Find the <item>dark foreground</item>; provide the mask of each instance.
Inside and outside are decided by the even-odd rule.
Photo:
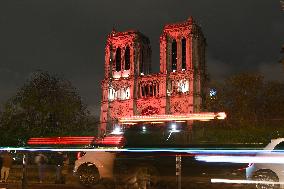
[[[154,189],[184,189],[188,188],[193,189],[220,189],[243,188],[248,189],[255,188],[255,186],[250,184],[243,184],[211,183],[211,179],[245,180],[244,168],[242,171],[236,172],[236,165],[232,164],[205,163],[194,161],[185,161],[193,157],[183,157],[182,164],[182,177],[176,177],[176,166],[175,161],[165,162],[168,164],[161,164],[166,157],[161,156],[160,158],[154,158],[155,160],[153,166],[156,166],[157,169],[161,170],[157,176],[159,180],[156,185],[149,188]],[[122,159],[124,163],[129,162],[127,167],[121,167],[123,165],[114,168],[117,170],[124,168],[125,171],[116,172],[115,177],[116,182],[102,179],[96,184],[92,184],[91,186],[85,187],[80,184],[77,176],[73,174],[74,162],[70,163],[68,167],[67,172],[64,176],[65,184],[55,184],[56,176],[56,166],[51,164],[45,166],[44,171],[44,179],[42,183],[39,183],[38,167],[31,162],[26,168],[24,173],[23,165],[19,164],[15,164],[11,167],[9,178],[7,183],[0,183],[0,189],[47,189],[51,188],[70,189],[97,188],[95,189],[147,189],[148,186],[143,187],[143,184],[138,187],[131,185],[126,186],[122,181],[125,177],[130,176],[132,168],[139,166],[142,160],[135,156],[135,158],[128,154],[127,158]],[[147,177],[146,179],[144,174],[141,182],[146,183]],[[26,180],[26,184],[21,183],[24,176]],[[170,160],[175,159],[175,157],[170,157]],[[130,161],[134,164],[129,164]],[[123,163],[120,159],[120,163]]]
[[[41,184],[37,183],[32,183],[25,185],[27,186],[22,187],[22,185],[19,181],[19,183],[0,183],[0,189],[51,189],[82,189],[86,188],[78,184],[57,184],[45,183]],[[194,189],[233,189],[231,188],[240,189],[249,189],[256,188],[251,185],[237,184],[224,184],[196,183],[192,183],[190,184],[181,188],[183,189],[187,188]],[[88,188],[103,189],[108,189],[117,188],[114,186],[112,186],[108,184],[98,184]],[[163,185],[157,186],[157,189],[172,189],[170,188],[178,189],[178,186],[174,183],[167,185]]]
[[[72,170],[72,166],[70,166],[69,172],[66,176],[66,184],[55,184],[54,181],[55,177],[54,173],[54,166],[46,167],[45,178],[42,184],[37,181],[37,171],[35,166],[29,166],[27,173],[27,180],[26,185],[22,185],[22,171],[21,166],[13,166],[7,183],[0,183],[0,189],[62,189],[82,189],[86,188],[105,189],[121,189],[125,186],[119,186],[113,182],[105,180],[103,180],[98,184],[92,186],[86,187],[82,186],[78,181],[77,177],[73,174]],[[184,189],[188,188],[193,189],[230,189],[234,188],[239,189],[249,189],[256,188],[252,185],[248,184],[237,184],[215,183],[211,183],[210,180],[212,177],[212,175],[204,176],[205,177],[195,178],[182,178],[181,183],[180,181],[181,187],[180,189]],[[171,177],[167,178],[161,178],[162,181],[154,188],[156,189],[179,189],[178,184],[177,177]],[[215,178],[238,179],[244,179],[243,175],[239,175],[235,178],[234,175],[223,174],[220,169],[220,174],[215,176]]]

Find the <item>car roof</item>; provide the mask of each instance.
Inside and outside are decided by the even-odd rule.
[[[284,142],[284,138],[278,138],[276,139],[271,139],[271,142],[263,149],[266,150],[272,150],[276,147],[275,146],[282,142]]]

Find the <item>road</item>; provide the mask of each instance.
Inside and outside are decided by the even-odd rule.
[[[42,183],[44,184],[35,183],[29,184],[22,188],[22,184],[19,182],[15,183],[0,183],[0,189],[86,189],[86,187],[81,186],[78,184],[50,184]],[[226,189],[250,189],[255,188],[251,185],[230,184],[223,184],[203,183],[191,183],[184,186],[183,185],[182,189],[186,188],[193,189],[221,189],[219,188]],[[157,189],[178,189],[177,184],[173,183],[165,183],[158,186],[157,185]],[[115,189],[116,187],[112,185],[97,184],[92,187],[87,187],[89,188],[102,189]]]
[[[46,167],[45,179],[43,183],[41,184],[37,182],[37,171],[36,167],[29,167],[27,174],[27,185],[23,188],[22,188],[21,179],[22,176],[20,167],[14,166],[9,177],[9,183],[0,183],[0,189],[59,189],[85,189],[85,187],[81,186],[74,175],[71,174],[72,172],[67,176],[66,180],[66,184],[53,184],[55,177],[54,169],[52,169],[52,165],[50,168]],[[231,174],[227,175],[220,170],[220,175],[203,175],[203,177],[183,177],[181,181],[182,189],[188,188],[193,189],[233,189],[231,188],[240,189],[244,189],[253,188],[252,185],[229,184],[215,183],[210,183],[210,179],[213,178],[239,179],[244,179],[244,176],[238,176],[238,178]],[[158,184],[157,189],[178,189],[175,175],[168,178],[161,177],[162,182]],[[104,189],[112,189],[117,188],[113,184],[107,183],[101,183],[87,188]],[[206,168],[202,170],[206,173]],[[192,170],[192,172],[196,172],[196,170]]]
[[[54,189],[58,188],[59,189],[83,189],[85,188],[79,185],[65,184],[67,185],[51,184],[38,184],[34,183],[25,185],[27,186],[22,187],[22,185],[19,181],[18,183],[0,183],[0,189]]]
[[[224,165],[222,166],[210,163],[198,163],[197,165],[191,164],[187,166],[186,163],[182,168],[182,170],[191,174],[181,174],[185,176],[181,180],[182,189],[188,188],[193,189],[210,189],[208,188],[217,189],[230,189],[234,188],[239,189],[247,188],[252,188],[252,185],[228,184],[210,183],[210,179],[214,178],[237,179],[245,179],[243,174],[238,175],[234,175],[230,172],[224,171],[227,170]],[[22,173],[23,169],[22,165],[13,165],[9,176],[8,183],[0,183],[0,189],[50,189],[55,188],[66,189],[84,189],[84,187],[79,184],[76,176],[73,175],[72,170],[74,166],[72,163],[69,168],[69,172],[66,178],[66,184],[53,184],[55,180],[55,165],[46,165],[45,170],[44,182],[41,184],[38,183],[38,170],[37,166],[33,165],[29,165],[27,168],[27,172],[26,177],[28,183],[26,187],[22,188],[21,179],[23,175]],[[158,185],[155,189],[178,189],[176,179],[175,173],[176,173],[175,165],[174,163],[168,178],[159,174],[162,181]],[[104,189],[110,189],[117,188],[112,184],[106,183],[99,184],[87,188]],[[129,175],[129,170],[127,168],[126,177],[128,173]],[[231,170],[230,165],[226,166]],[[185,163],[190,161],[182,161]],[[215,172],[209,172],[213,170]]]

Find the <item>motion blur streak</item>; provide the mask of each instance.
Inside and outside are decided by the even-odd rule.
[[[277,182],[265,181],[261,181],[245,180],[238,180],[222,179],[211,179],[211,183],[228,183],[233,184],[231,183],[240,184],[284,184],[284,182]]]
[[[277,153],[265,154],[264,152],[263,156],[259,156],[255,157],[251,156],[212,156],[195,156],[196,160],[200,161],[211,162],[220,162],[239,163],[267,163],[274,164],[272,163],[278,164],[276,163],[283,164],[284,162],[284,153]]]
[[[76,144],[83,144],[87,145],[92,143],[96,138],[96,137],[91,136],[87,136],[83,137],[79,136],[81,137],[54,137],[36,138],[30,138],[27,142],[27,144],[31,145],[36,144],[36,145],[45,144],[57,144],[57,145],[61,144],[65,145]]]
[[[274,164],[276,159],[284,157],[284,150],[271,153],[271,150],[229,150],[207,149],[185,148],[127,148],[122,149],[115,147],[112,148],[108,147],[86,148],[58,148],[46,147],[42,148],[20,147],[0,147],[0,152],[1,150],[24,151],[75,151],[73,152],[80,151],[97,151],[120,152],[163,152],[186,153],[190,153],[194,155],[197,155],[196,158],[201,161],[205,161],[212,162],[217,161],[224,158],[226,161],[231,162],[235,159],[242,159],[246,160],[251,158],[252,159],[262,159],[266,157],[271,158],[276,157],[273,160]],[[268,156],[254,157],[252,156],[258,154],[263,154]],[[284,160],[280,162],[281,164]]]

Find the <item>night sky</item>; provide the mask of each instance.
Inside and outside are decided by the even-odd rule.
[[[263,73],[267,79],[284,81],[284,69],[279,63],[281,47],[284,43],[284,11],[281,11],[279,0],[246,0],[242,1],[232,0],[131,0],[112,1],[108,0],[101,1],[95,0],[35,0],[31,1],[25,0],[0,0],[0,104],[4,103],[8,98],[15,94],[18,88],[22,86],[32,73],[37,70],[42,70],[59,75],[71,81],[74,86],[78,89],[84,101],[95,115],[99,115],[101,93],[100,88],[100,83],[103,78],[104,68],[104,52],[106,36],[110,33],[113,27],[120,31],[131,29],[137,29],[150,38],[152,49],[152,67],[154,72],[158,72],[159,67],[159,37],[165,24],[184,21],[191,15],[201,26],[207,40],[207,66],[211,79],[222,80],[233,73],[248,71],[257,71]]]

